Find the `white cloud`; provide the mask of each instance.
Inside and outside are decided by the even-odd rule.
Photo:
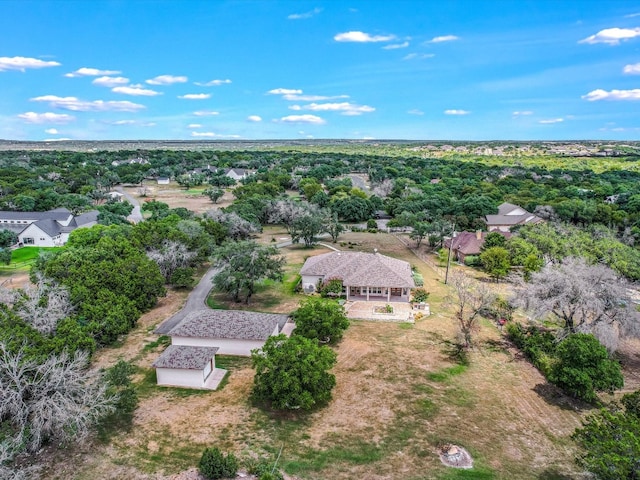
[[[50,61],[44,61],[39,59],[17,56],[15,57],[0,57],[0,71],[15,70],[24,72],[28,69],[34,69],[60,66],[60,62]]]
[[[381,42],[385,42],[393,40],[396,38],[394,35],[372,35],[359,31],[348,31],[350,32],[340,33],[335,35],[334,40],[338,42],[355,42],[360,43]]]
[[[409,42],[407,41],[404,42],[399,44],[391,44],[381,47],[386,50],[390,50],[406,48],[409,46]]]
[[[467,115],[471,113],[470,111],[459,109],[448,109],[444,111],[444,114],[449,115]]]
[[[110,87],[115,87],[121,85],[125,85],[129,83],[129,79],[124,77],[118,77],[102,76],[93,80],[92,83],[99,86]]]
[[[308,95],[288,94],[283,95],[283,99],[291,101],[320,101],[334,99],[349,98],[349,95],[324,96],[320,95]]]
[[[354,116],[375,111],[375,108],[367,105],[358,105],[347,102],[342,102],[338,103],[322,103],[324,104],[313,103],[301,106],[299,105],[293,105],[289,108],[293,110],[329,111],[338,111],[345,115]]]
[[[435,54],[426,54],[410,53],[412,54],[408,54],[402,59],[405,60],[424,59],[431,58],[435,57]]]
[[[202,128],[203,125],[201,124],[192,123],[194,124],[188,124],[187,128],[193,129],[198,128]]]
[[[45,130],[45,133],[53,135],[55,135],[59,134],[59,131],[56,129],[54,128],[50,128]]]
[[[217,134],[213,132],[197,132],[193,131],[195,132],[191,132],[191,136],[194,137],[216,138],[241,138],[240,135],[227,135]]]
[[[261,122],[262,120],[262,118],[260,116],[256,115],[251,115],[247,117],[247,120],[251,122]]]
[[[201,93],[199,94],[187,94],[179,96],[177,97],[181,99],[194,100],[200,100],[209,99],[211,96],[211,94]]]
[[[609,100],[640,100],[640,89],[624,90],[616,90],[606,91],[602,89],[596,89],[586,94],[581,97],[582,99],[590,101]]]
[[[625,18],[632,18],[640,16],[640,13],[635,13],[626,15],[625,14]]]
[[[68,123],[76,119],[74,116],[66,114],[58,114],[50,112],[45,113],[28,112],[18,115],[18,117],[24,120],[28,123],[36,124],[51,123],[61,124]]]
[[[610,45],[618,45],[621,41],[625,41],[640,36],[640,28],[638,27],[630,29],[624,28],[616,28],[611,28],[602,30],[597,33],[577,42],[580,43],[586,43],[591,44],[604,43]]]
[[[230,84],[233,82],[229,79],[215,79],[208,82],[203,82],[205,83],[199,82],[194,82],[195,85],[207,87],[214,86],[219,86],[225,84]]]
[[[65,77],[73,78],[76,77],[92,76],[111,75],[117,75],[121,73],[120,71],[110,70],[103,70],[92,68],[82,67],[75,71],[70,73],[65,74]]]
[[[413,115],[420,115],[418,116],[424,115],[424,112],[418,109],[412,109],[407,112],[407,113]]]
[[[534,113],[531,111],[515,111],[511,114],[515,117],[520,116],[526,116],[531,115]]]
[[[53,95],[47,95],[31,98],[30,101],[41,102],[47,102],[50,106],[67,110],[76,111],[119,111],[134,112],[146,108],[144,105],[138,104],[128,101],[109,101],[97,100],[91,101],[81,100],[76,97],[60,97]]]
[[[146,80],[146,83],[150,85],[169,85],[177,83],[185,83],[188,81],[188,77],[184,76],[163,75],[159,75],[151,79]]]
[[[267,94],[280,95],[293,95],[302,94],[303,90],[297,89],[276,88],[271,90],[267,92]]]
[[[300,123],[311,124],[322,125],[326,123],[326,121],[320,117],[314,115],[308,114],[301,115],[291,115],[283,117],[278,121],[284,123]]]
[[[426,42],[427,43],[441,43],[451,41],[459,40],[459,37],[458,37],[454,35],[446,35],[442,36],[437,36]]]
[[[136,124],[136,121],[134,120],[119,120],[117,121],[109,122],[110,124],[115,126],[130,125]]]
[[[153,127],[157,125],[157,123],[155,122],[147,122],[143,123],[140,123],[140,126],[143,127]]]
[[[544,124],[551,124],[560,123],[564,121],[564,119],[562,118],[557,118],[553,119],[547,119],[541,120],[537,123]]]
[[[162,95],[162,93],[149,89],[141,88],[138,86],[128,85],[130,86],[120,86],[112,88],[112,92],[117,93],[134,96],[153,96]]]
[[[623,73],[628,74],[632,74],[637,75],[635,74],[640,74],[640,63],[635,63],[637,64],[632,64],[626,65],[623,69]]]
[[[314,8],[314,9],[308,12],[296,14],[289,14],[287,18],[291,20],[307,19],[312,17],[322,12],[322,8]]]
[[[196,116],[212,116],[219,115],[219,112],[215,111],[210,111],[203,110],[194,112],[192,113]]]

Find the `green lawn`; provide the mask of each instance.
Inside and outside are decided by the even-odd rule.
[[[34,260],[39,256],[41,251],[53,251],[58,250],[62,247],[23,247],[12,251],[12,258],[11,262],[12,264],[16,263],[17,264],[25,262],[30,262]]]

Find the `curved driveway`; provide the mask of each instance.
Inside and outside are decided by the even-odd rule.
[[[123,194],[126,200],[134,207],[131,213],[127,218],[130,222],[137,223],[143,221],[143,217],[141,212],[141,208],[138,200],[128,193],[120,186],[117,186],[113,189],[116,191]]]
[[[154,332],[158,334],[166,334],[178,324],[183,319],[190,313],[202,310],[209,310],[206,301],[209,293],[213,286],[212,281],[213,276],[219,271],[214,268],[210,268],[204,275],[196,286],[189,295],[185,304],[182,309],[161,323],[159,327]]]

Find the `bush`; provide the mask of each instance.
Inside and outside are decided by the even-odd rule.
[[[199,463],[199,471],[202,476],[209,480],[214,480],[226,478],[235,478],[238,468],[238,463],[236,457],[230,453],[224,456],[217,447],[205,449]]]
[[[318,289],[322,297],[339,297],[342,295],[343,285],[342,280],[338,278],[331,278],[326,281],[320,285]]]
[[[466,266],[473,267],[479,267],[483,264],[482,263],[479,256],[473,255],[469,255],[464,257],[464,263]]]
[[[543,330],[535,326],[524,327],[516,323],[508,323],[506,326],[507,336],[525,355],[535,367],[539,369],[545,376],[548,376],[553,366],[557,344],[556,339],[553,333],[549,331]]]
[[[260,480],[284,480],[284,476],[276,467],[275,463],[268,462],[267,460],[260,460],[255,463],[249,465],[247,469],[249,473],[256,476]]]
[[[366,228],[369,230],[376,230],[376,232],[378,228],[377,223],[375,219],[370,219],[367,221]]]
[[[429,296],[429,292],[428,292],[423,288],[416,288],[412,293],[413,302],[421,303],[422,302],[426,302]]]

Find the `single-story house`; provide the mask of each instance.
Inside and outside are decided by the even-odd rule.
[[[64,245],[68,239],[70,232],[78,228],[94,226],[97,222],[98,211],[93,210],[74,217],[67,208],[58,208],[45,212],[30,212],[0,211],[0,229],[7,229],[15,232],[18,236],[18,243],[22,246],[34,246],[51,247]]]
[[[408,262],[396,259],[377,253],[353,252],[339,251],[319,255],[308,258],[300,271],[303,290],[308,293],[312,293],[316,291],[319,284],[332,279],[338,279],[342,281],[344,293],[347,299],[351,299],[379,301],[409,301],[411,289],[415,288],[411,267]]]
[[[288,315],[236,310],[203,310],[190,313],[167,334],[171,337],[172,345],[183,346],[218,347],[217,353],[226,355],[251,356],[251,350],[261,348],[269,337],[281,333],[288,319]]]
[[[498,215],[486,215],[485,219],[487,224],[488,232],[496,231],[509,232],[511,228],[517,225],[534,224],[544,221],[541,218],[527,211],[519,206],[508,203],[503,203],[498,208]]]
[[[153,364],[156,371],[158,385],[206,389],[215,389],[219,383],[218,379],[223,378],[226,371],[215,368],[215,355],[219,348],[215,347],[181,346],[171,344]]]
[[[464,232],[457,232],[454,237],[445,239],[444,247],[451,250],[453,258],[455,258],[459,263],[464,263],[465,257],[479,255],[484,244],[486,236],[489,232],[484,232],[480,231],[474,232]],[[512,233],[508,232],[503,232],[498,230],[494,233],[498,233],[509,239]]]
[[[237,181],[245,178],[249,176],[250,174],[249,170],[241,168],[226,168],[225,171],[224,175]]]
[[[158,177],[157,180],[157,184],[160,185],[167,185],[171,182],[170,181],[169,177]]]
[[[106,194],[108,198],[112,201],[119,202],[121,202],[124,196],[124,194],[116,191],[111,191]]]

